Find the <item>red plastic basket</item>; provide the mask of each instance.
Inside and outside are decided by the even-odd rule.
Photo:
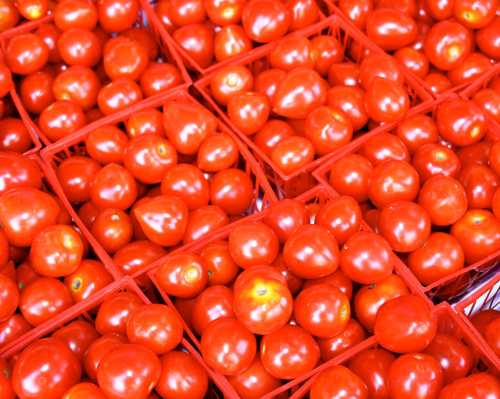
[[[487,354],[492,364],[496,367],[497,373],[500,373],[500,359],[486,342],[483,337],[470,321],[469,318],[480,311],[490,309],[494,309],[500,311],[500,264],[497,263],[495,268],[493,269],[491,278],[468,295],[455,305],[455,307],[464,323],[472,332]]]
[[[161,23],[157,18],[151,5],[147,0],[138,0],[141,6],[136,26],[147,28],[154,36],[159,47],[160,52],[163,58],[176,66],[181,74],[182,83],[178,87],[186,88],[190,86],[192,81],[180,57],[176,51],[171,38],[163,36],[160,32]],[[0,46],[4,52],[9,39],[17,35],[35,31],[41,24],[53,22],[53,16],[50,15],[37,21],[26,23],[7,31],[0,35]],[[42,132],[24,107],[15,89],[14,90],[13,98],[19,111],[22,116],[23,114],[25,122],[29,130],[41,140],[44,145],[52,144],[50,139]],[[163,93],[144,99],[140,104],[160,97],[165,93]],[[109,115],[101,118],[102,123],[106,125],[106,121],[115,115]],[[173,88],[166,92],[177,89]]]
[[[475,336],[454,310],[446,303],[443,303],[433,308],[433,312],[437,318],[438,322],[438,332],[451,335],[460,339],[479,356],[479,361],[474,371],[483,371],[487,370],[494,374],[498,374],[498,365],[491,361],[487,353],[477,340]],[[321,371],[325,370],[334,365],[338,365],[346,362],[355,355],[361,351],[368,348],[377,347],[375,337],[371,337],[359,345],[359,348],[352,348],[352,352],[336,359],[327,365],[323,365]],[[317,373],[300,387],[294,394],[290,396],[290,399],[300,399],[306,397],[318,373]]]
[[[430,298],[438,302],[443,299],[450,300],[452,297],[459,296],[472,286],[491,270],[500,258],[500,251],[497,251],[475,263],[467,266],[460,270],[428,285],[424,286],[414,276],[414,279],[422,291]],[[334,155],[312,173],[318,181],[335,191],[329,182],[329,173],[333,164],[347,155],[357,153],[368,138],[370,138],[383,132],[389,132],[393,130],[395,126],[386,126],[377,129],[369,133],[364,139],[350,144]],[[408,116],[420,114],[433,114],[438,104],[450,98],[456,98],[457,95],[449,92],[447,96],[442,96],[438,99],[426,102],[410,110]],[[404,266],[410,274],[410,269]],[[491,135],[491,128],[488,134]]]
[[[78,319],[87,320],[92,320],[93,311],[107,298],[119,292],[127,291],[137,294],[146,305],[152,303],[147,296],[143,293],[132,278],[126,276],[121,279],[109,285],[96,293],[87,299],[74,305],[57,316],[30,331],[4,348],[0,349],[0,357],[8,359],[17,354],[33,342],[50,334],[67,323]],[[179,347],[189,352],[207,372],[210,378],[211,383],[207,395],[211,398],[222,398],[220,392],[226,391],[231,392],[232,388],[223,377],[212,371],[205,363],[199,354],[187,339],[183,338]]]
[[[300,384],[320,371],[332,365],[343,361],[354,354],[374,344],[374,339],[370,338],[327,362],[322,364],[310,372],[296,379],[287,382],[275,390],[263,396],[261,399],[271,399],[285,392],[290,393]],[[321,184],[317,186],[298,197],[296,199],[306,204],[322,204],[330,199],[338,197],[336,193]],[[234,225],[222,229],[208,238],[200,240],[176,251],[175,254],[185,253],[196,254],[200,252],[207,245],[212,242],[227,239],[234,226]],[[401,263],[394,254],[394,273],[401,277],[411,292],[428,300],[428,299],[415,282],[413,275]],[[156,269],[167,259],[173,254],[169,254],[149,265],[147,273],[164,302],[171,306],[175,307],[173,300],[160,287],[155,276]],[[237,222],[237,224],[262,220],[267,215],[268,209],[250,216]],[[198,338],[186,321],[183,321],[186,332],[196,348],[200,349],[200,342]],[[370,228],[363,221],[361,229],[366,231]],[[428,305],[432,305],[430,301]],[[179,317],[182,317],[179,312]]]
[[[141,110],[149,108],[162,108],[165,103],[174,100],[197,102],[186,90],[180,88],[173,91],[164,93],[159,97],[151,98],[144,102],[121,112],[115,113],[104,121],[102,120],[94,122],[72,135],[64,138],[57,143],[52,144],[42,150],[41,155],[47,166],[47,176],[54,190],[65,204],[72,211],[72,215],[86,235],[90,236],[95,243],[100,258],[107,264],[113,264],[111,257],[93,237],[89,230],[83,223],[68,200],[57,178],[56,167],[62,160],[76,154],[85,154],[84,142],[89,133],[101,126],[122,123],[135,113]],[[219,130],[233,137],[239,147],[240,155],[237,167],[245,171],[251,178],[254,185],[254,200],[243,216],[254,213],[266,207],[272,202],[276,201],[276,196],[259,165],[248,150],[226,126],[219,121]]]
[[[258,148],[251,138],[241,132],[230,120],[225,111],[212,97],[210,91],[210,83],[215,72],[213,72],[204,76],[193,85],[199,91],[211,107],[217,111],[223,119],[251,149],[258,159],[263,161],[266,173],[271,181],[275,183],[277,187],[285,188],[283,195],[288,197],[297,195],[306,190],[297,190],[294,186],[301,186],[300,180],[308,177],[310,172],[329,159],[342,149],[318,158],[291,174],[284,174],[271,159]],[[356,43],[362,49],[367,49],[375,53],[381,53],[380,49],[373,45],[360,31],[356,30],[342,18],[337,15],[332,15],[326,19],[299,32],[292,33],[288,36],[297,35],[310,37],[320,34],[327,34],[335,36],[345,45]],[[254,67],[257,62],[260,68],[270,52],[279,44],[278,40],[236,59],[226,65],[242,65]],[[409,93],[413,105],[433,99],[425,89],[415,81],[409,75],[405,74],[405,85]],[[367,134],[366,129],[357,132],[353,142],[364,139]],[[312,187],[306,185],[306,189]]]

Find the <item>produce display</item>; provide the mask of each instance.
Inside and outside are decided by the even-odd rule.
[[[0,399],[500,399],[500,9],[497,0],[157,0],[0,0]]]

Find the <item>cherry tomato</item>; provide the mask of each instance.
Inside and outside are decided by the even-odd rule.
[[[255,41],[261,43],[266,43],[278,39],[286,34],[292,22],[292,14],[283,3],[275,0],[252,0],[245,4],[242,14],[242,21],[243,27],[250,38]]]
[[[62,397],[66,391],[79,382],[81,374],[81,367],[76,357],[64,343],[62,340],[55,338],[47,338],[35,342],[23,351],[15,363],[12,375],[12,382],[15,393],[20,397],[25,398],[32,398],[43,397],[49,399],[57,399]]]
[[[333,164],[330,173],[329,182],[336,191],[341,194],[351,196],[359,202],[363,202],[367,199],[370,185],[373,168],[372,163],[365,158],[357,154],[350,154],[340,159]]]
[[[367,36],[383,49],[389,51],[395,50],[409,45],[414,42],[417,36],[417,26],[415,20],[402,11],[392,8],[380,8],[371,12],[368,16],[366,22],[366,28]]]
[[[243,324],[235,319],[229,318],[220,318],[210,323],[205,330],[201,339],[201,352],[204,359],[209,366],[222,374],[231,376],[238,375],[250,367],[255,357],[257,347],[256,343],[255,336],[249,332]]]
[[[121,335],[112,333],[110,334],[106,334],[98,338],[92,342],[88,349],[84,354],[83,365],[87,376],[93,381],[97,381],[97,371],[102,358],[115,349],[116,349],[126,342],[125,338]]]
[[[373,119],[378,122],[394,122],[403,118],[407,112],[410,106],[410,101],[406,90],[401,86],[395,82],[378,77],[374,77],[373,82],[369,85],[365,94],[365,106],[367,114]]]
[[[90,190],[90,197],[93,203],[99,207],[104,208],[115,208],[124,210],[130,207],[134,202],[137,196],[137,184],[131,173],[123,167],[117,164],[112,163],[105,166],[96,174]]]
[[[229,378],[228,380],[238,393],[242,399],[257,399],[279,387],[280,385],[280,381],[267,372],[259,358],[257,356],[248,369],[239,374]]]
[[[130,217],[124,212],[118,209],[108,208],[98,213],[92,225],[91,232],[97,240],[107,252],[113,254],[123,247],[132,239],[133,233],[133,227]]]
[[[214,32],[212,27],[205,24],[192,24],[190,25],[186,25],[179,28],[174,31],[172,36],[177,43],[201,68],[206,68],[211,65],[214,55]]]
[[[206,266],[208,274],[208,283],[210,286],[217,285],[225,285],[231,283],[238,273],[239,269],[230,254],[227,242],[223,241],[216,241],[206,245],[200,253],[200,256],[203,260]]]
[[[110,125],[100,127],[89,133],[85,141],[86,150],[91,157],[97,161],[104,164],[116,162],[119,163],[123,160],[128,144],[128,140],[126,134],[116,126]]]
[[[228,168],[220,171],[213,175],[210,181],[210,200],[212,204],[221,207],[229,216],[238,215],[246,211],[249,207],[253,198],[253,185],[249,175],[239,169],[233,168]]]
[[[37,114],[41,113],[46,108],[55,100],[53,95],[52,88],[54,78],[52,74],[45,70],[41,70],[28,75],[21,81],[19,93],[24,106],[30,112]]]
[[[81,156],[72,156],[62,161],[57,170],[57,177],[68,200],[72,203],[81,203],[89,200],[90,196],[90,187],[92,182],[100,168],[99,164],[94,160],[90,158]]]
[[[267,120],[270,112],[270,105],[266,96],[262,94],[254,92],[243,92],[234,94],[229,98],[227,109],[228,115],[232,123],[242,132],[247,135],[251,135],[262,129],[262,128]]]
[[[136,0],[99,0],[97,3],[98,14],[100,26],[107,32],[121,32],[126,30],[131,27],[138,17],[139,7],[139,2]]]
[[[105,300],[100,306],[95,319],[95,326],[97,331],[101,334],[117,333],[125,335],[127,322],[134,310],[138,308],[143,304],[140,298],[136,294],[129,292],[121,292]]]
[[[15,314],[6,320],[0,323],[0,346],[3,347],[12,342],[26,333],[32,329],[32,327],[24,318],[24,317],[18,314]]]
[[[291,174],[308,164],[314,159],[314,147],[310,140],[304,137],[298,136],[290,136],[292,137],[285,138],[276,144],[270,155],[273,162],[277,165],[280,170],[286,174]]]
[[[382,132],[374,136],[365,142],[361,148],[360,153],[370,161],[375,166],[387,160],[392,160],[409,161],[410,157],[408,149],[404,143],[404,141],[395,135],[386,132]]]
[[[214,24],[224,26],[237,23],[240,21],[243,9],[245,2],[241,0],[227,0],[223,1],[211,0],[203,2],[207,16]]]
[[[78,65],[88,67],[93,67],[99,62],[102,52],[102,45],[96,33],[86,29],[74,28],[62,32],[57,41],[57,49],[63,61],[69,65]]]
[[[339,85],[337,85],[330,88],[327,93],[327,101],[328,105],[341,110],[346,114],[352,125],[353,131],[357,131],[364,127],[368,121],[368,116],[365,109],[364,102],[364,92],[361,88]]]
[[[232,95],[244,92],[251,91],[254,84],[254,78],[251,72],[247,67],[234,65],[236,66],[229,66],[221,68],[220,70],[214,73],[210,83],[210,91],[215,100],[222,105],[227,105],[228,102]]]
[[[99,335],[93,326],[88,322],[81,320],[76,320],[56,331],[52,336],[62,340],[79,360],[83,360],[83,357],[88,348],[99,336]]]
[[[0,32],[3,32],[7,30],[16,26],[20,18],[19,13],[13,1],[8,0],[3,0],[0,4],[0,12],[2,16],[0,26]]]
[[[182,199],[191,211],[192,210],[208,205],[209,199],[209,184],[201,170],[195,166],[190,164],[179,164],[173,166],[165,167],[165,172],[159,175],[164,175],[161,184],[161,190],[162,194],[167,196],[174,195]]]
[[[343,396],[353,399],[368,399],[368,388],[364,381],[346,367],[340,365],[336,365],[326,370],[321,372],[313,381],[309,395],[311,399],[341,398]]]
[[[140,84],[144,97],[149,97],[177,86],[182,83],[182,78],[178,68],[172,64],[164,63],[150,62],[140,78]]]
[[[468,204],[469,208],[474,208],[478,209],[485,208],[491,208],[493,196],[500,182],[498,176],[489,168],[487,166],[475,164],[470,164],[464,166],[460,175],[460,180],[464,187],[467,194]]]
[[[426,181],[433,176],[440,175],[453,177],[457,177],[461,164],[460,159],[454,151],[440,144],[425,144],[417,149],[413,158],[413,165],[418,172],[422,181]]]
[[[79,28],[91,30],[94,29],[98,21],[97,9],[93,3],[82,0],[65,0],[56,4],[54,12],[54,22],[59,29],[63,30],[67,30],[71,28]]]
[[[497,16],[495,16],[492,21],[492,22],[477,31],[475,37],[477,45],[483,53],[492,58],[497,59],[500,57],[500,46],[495,39],[496,36],[500,27],[500,18]],[[489,4],[487,1],[485,4]]]
[[[379,344],[386,349],[400,353],[417,352],[427,347],[436,334],[437,326],[436,320],[426,300],[416,295],[404,295],[390,300],[380,307],[375,321],[374,330],[375,336]]]
[[[117,398],[122,397],[129,397],[146,398],[151,392],[159,380],[161,372],[161,363],[158,357],[149,349],[143,346],[132,344],[123,344],[107,354],[101,359],[97,373],[97,378],[99,385],[104,392],[106,396]]]
[[[376,77],[377,77],[392,81],[400,85],[404,85],[404,77],[401,68],[395,60],[387,55],[383,54],[368,54],[362,61],[360,65],[359,75],[358,79],[360,84],[366,89],[372,84]]]
[[[220,285],[214,285],[204,290],[194,301],[194,305],[192,311],[192,319],[191,323],[195,331],[201,336],[209,323],[214,320],[224,317],[234,317],[233,308],[233,293],[230,288]]]
[[[61,101],[65,100],[72,101],[81,106],[83,110],[88,110],[96,106],[98,93],[101,86],[101,83],[96,73],[88,67],[75,65],[70,67],[58,75],[53,82],[53,91],[56,100]]]
[[[160,377],[155,389],[161,397],[165,398],[174,397],[183,397],[193,399],[203,399],[208,389],[208,374],[198,361],[191,354],[180,351],[172,351],[161,357],[161,372]]]
[[[0,273],[0,296],[1,300],[0,313],[0,321],[4,322],[12,316],[15,312],[20,301],[18,288],[15,282],[8,277]]]
[[[56,101],[42,111],[38,123],[41,130],[51,141],[56,141],[65,137],[76,131],[84,126],[86,122],[85,115],[81,107],[74,102],[68,101]]]
[[[382,349],[376,348],[378,349],[367,349],[357,354],[349,360],[348,368],[364,381],[368,389],[369,397],[373,399],[384,399],[389,398],[389,371],[395,359],[394,355]]]
[[[100,111],[105,115],[109,115],[116,112],[127,108],[141,101],[143,97],[142,91],[137,83],[127,78],[120,78],[104,86],[99,92],[97,100]]]
[[[199,294],[206,287],[208,280],[208,273],[205,265],[199,256],[192,254],[181,254],[174,255],[167,259],[158,269],[155,274],[157,280],[159,285],[167,294],[182,298],[190,298]]]
[[[216,61],[223,61],[230,58],[247,52],[252,49],[252,42],[242,27],[238,25],[230,25],[222,27],[215,35],[214,42],[214,53]]]
[[[71,274],[65,277],[64,281],[71,294],[74,301],[78,302],[88,298],[89,296],[103,288],[113,281],[111,274],[106,269],[103,264],[97,261],[84,259],[80,264],[76,270]]]
[[[128,37],[118,36],[107,41],[103,53],[103,64],[106,73],[111,80],[115,80],[121,78],[126,78],[136,80],[141,76],[148,64],[148,53],[146,48],[139,42]]]
[[[483,372],[471,375],[467,377],[461,378],[444,387],[440,393],[440,399],[447,399],[458,398],[460,399],[470,397],[487,397],[489,396],[494,397],[500,395],[500,387],[498,383],[498,379],[492,375]]]
[[[82,399],[91,397],[94,399],[106,399],[106,398],[102,390],[96,385],[88,382],[84,382],[73,386],[70,390],[66,392],[62,399]]]
[[[49,51],[44,41],[38,36],[32,33],[26,33],[15,36],[8,41],[7,47],[5,53],[7,65],[13,74],[27,75],[33,73],[42,69],[48,61]]]
[[[437,127],[432,118],[424,114],[416,114],[407,118],[400,122],[396,130],[396,134],[403,142],[409,151],[409,152],[414,154],[423,144],[436,143],[439,139]]]
[[[353,319],[349,319],[347,325],[343,331],[338,334],[330,337],[317,340],[320,347],[321,359],[325,362],[334,358],[363,341],[366,337],[366,333],[358,322]]]
[[[319,346],[311,335],[306,331],[300,327],[290,325],[286,325],[277,331],[267,335],[262,338],[260,349],[260,358],[266,371],[276,378],[281,379],[294,379],[314,369],[320,357]]]

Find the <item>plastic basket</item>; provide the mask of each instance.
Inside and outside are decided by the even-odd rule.
[[[147,296],[142,292],[132,278],[126,276],[121,279],[109,285],[96,293],[87,299],[76,304],[58,315],[27,333],[0,351],[0,356],[6,359],[13,357],[33,342],[48,335],[69,322],[79,319],[88,321],[92,319],[91,313],[106,299],[119,292],[127,291],[136,294],[146,304],[152,303]],[[206,397],[215,398],[222,398],[220,391],[227,390],[230,392],[232,388],[224,386],[227,382],[219,375],[211,370],[205,363],[201,357],[186,338],[183,338],[179,347],[191,354],[196,360],[208,373],[210,382],[209,390]]]
[[[445,302],[433,308],[433,312],[437,318],[438,322],[438,332],[448,334],[460,339],[479,356],[479,361],[475,368],[472,372],[478,371],[478,372],[487,370],[494,374],[498,374],[498,367],[491,360],[467,325],[462,320],[456,312]],[[359,348],[352,348],[352,352],[336,359],[327,365],[323,365],[321,371],[325,370],[334,365],[345,363],[352,357],[361,351],[365,349],[377,347],[375,337],[371,337],[359,345]],[[316,374],[300,387],[294,394],[290,396],[290,399],[299,399],[307,397],[310,388],[318,374]]]
[[[467,266],[460,270],[425,286],[420,283],[415,276],[414,279],[422,291],[430,298],[436,302],[443,300],[451,300],[454,296],[459,296],[470,288],[494,267],[500,259],[500,251],[497,251],[484,258],[479,261]],[[389,125],[377,129],[371,132],[361,140],[351,143],[329,159],[312,173],[320,183],[335,191],[329,182],[329,173],[333,164],[348,155],[357,153],[368,139],[384,132],[390,132],[394,129],[395,125]],[[445,96],[442,96],[438,99],[429,101],[409,110],[408,117],[422,113],[432,115],[435,111],[437,105],[448,99],[458,97],[453,93],[449,93]],[[413,275],[409,268],[405,265],[406,270]],[[488,134],[492,134],[490,128]]]
[[[309,176],[310,172],[342,150],[342,148],[336,151],[318,158],[296,171],[290,174],[283,173],[271,159],[258,148],[251,138],[241,132],[230,120],[225,111],[212,97],[210,91],[210,82],[215,72],[203,76],[200,80],[196,81],[194,85],[211,107],[217,111],[223,119],[251,149],[258,159],[263,161],[265,170],[271,181],[275,183],[277,187],[285,188],[283,196],[295,196],[306,190],[293,189],[294,183],[300,186],[299,179]],[[329,34],[339,39],[345,46],[353,42],[362,49],[367,49],[377,54],[384,53],[371,43],[360,31],[356,30],[337,15],[333,15],[299,32],[292,33],[288,36],[296,35],[311,37],[320,34]],[[280,41],[276,41],[236,59],[226,65],[244,65],[252,68],[257,64],[262,68],[262,62],[266,60],[268,54],[277,46]],[[408,75],[404,74],[405,78],[405,86],[409,93],[413,105],[433,99],[424,89]],[[350,145],[358,140],[363,140],[367,133],[366,127],[356,133]]]
[[[261,399],[271,399],[285,392],[290,393],[302,383],[320,371],[332,365],[343,361],[354,354],[374,344],[374,338],[369,339],[350,349],[336,357],[320,365],[310,372],[296,379],[286,382],[278,388],[261,397]],[[317,186],[298,197],[296,199],[306,204],[322,204],[331,199],[339,196],[328,188],[318,184]],[[209,238],[200,240],[175,252],[175,254],[197,254],[207,245],[212,242],[227,239],[234,226],[234,225],[222,229],[217,233],[210,236]],[[415,283],[415,279],[402,264],[398,260],[394,254],[394,273],[400,276],[411,292],[429,300]],[[176,308],[173,300],[160,287],[155,276],[156,269],[167,259],[173,254],[170,254],[152,263],[148,268],[147,274],[155,286],[157,291],[165,303]],[[193,344],[196,348],[200,349],[200,342],[197,336],[191,329],[187,322],[183,320],[185,330]],[[262,220],[267,214],[268,209],[239,221],[238,223],[254,222]],[[369,228],[363,221],[361,229],[367,231]],[[179,317],[182,317],[178,311]],[[430,301],[428,305],[432,305]]]
[[[41,151],[41,155],[47,166],[47,176],[57,194],[67,207],[71,208],[73,216],[86,235],[90,236],[95,243],[100,258],[107,264],[113,264],[111,257],[90,233],[89,229],[85,226],[68,200],[57,177],[56,167],[62,160],[75,155],[85,154],[84,142],[89,133],[104,125],[122,123],[135,113],[143,109],[152,108],[162,108],[167,101],[177,100],[198,103],[185,89],[180,88],[173,91],[164,93],[159,97],[151,98],[140,104],[112,115],[105,121],[101,120],[94,122],[72,135],[64,138],[57,143],[50,145]],[[236,166],[244,171],[251,177],[254,187],[254,198],[250,206],[242,216],[248,215],[267,207],[270,203],[276,201],[276,196],[259,165],[248,150],[226,126],[219,121],[219,130],[231,136],[237,143],[240,153],[240,158]]]
[[[486,280],[483,284],[464,297],[461,301],[456,304],[455,307],[464,323],[471,331],[474,335],[487,354],[492,364],[496,367],[497,373],[500,373],[500,357],[496,355],[480,333],[469,320],[469,318],[480,311],[491,309],[500,311],[500,267],[497,263],[495,270],[493,268],[490,278]]]
[[[181,56],[191,71],[197,75],[202,76],[212,72],[232,63],[233,61],[238,59],[243,56],[257,52],[271,45],[273,42],[261,44],[256,42],[252,42],[255,47],[246,53],[240,54],[221,61],[215,62],[208,67],[202,67],[197,61],[192,58],[184,48],[174,40],[170,33],[166,29],[158,18],[159,27],[160,26],[159,30],[160,34],[169,39],[176,50]],[[319,9],[319,20],[322,20],[326,18],[325,12],[322,10],[326,9],[320,1],[317,1]],[[215,33],[219,27],[219,26],[209,22],[214,28]],[[299,33],[307,30],[309,28],[303,28],[294,32]],[[156,0],[151,3],[153,7],[158,1]]]
[[[190,86],[192,81],[180,57],[177,53],[173,45],[173,40],[160,34],[160,28],[161,24],[147,0],[139,0],[140,8],[138,19],[135,26],[148,29],[154,36],[158,45],[160,54],[167,60],[177,67],[181,75],[182,83],[177,87],[182,87],[186,88]],[[4,53],[9,39],[15,36],[35,31],[41,24],[53,22],[54,16],[50,15],[37,21],[26,23],[7,31],[0,35],[0,45]],[[22,109],[21,115],[24,115],[26,125],[41,141],[45,145],[51,144],[51,140],[43,133],[24,107],[15,89],[14,90],[13,98],[18,109]],[[165,93],[161,93],[154,96],[149,97],[143,100],[139,103],[146,103],[150,100],[160,96]],[[99,119],[104,122],[114,115],[108,115]],[[177,89],[173,88],[165,92],[168,92]]]

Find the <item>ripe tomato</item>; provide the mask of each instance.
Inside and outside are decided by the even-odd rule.
[[[158,382],[161,374],[161,362],[154,352],[143,346],[132,344],[123,344],[107,354],[101,359],[97,373],[97,378],[100,388],[104,391],[105,395],[114,398],[147,398]]]
[[[314,147],[310,140],[304,137],[298,136],[291,136],[280,141],[275,145],[270,155],[271,159],[284,174],[291,174],[308,164],[314,159]]]
[[[237,144],[233,138],[227,134],[221,133],[206,138],[201,144],[198,150],[197,161],[198,167],[205,172],[217,172],[231,167],[237,163],[239,156],[239,149]]]
[[[339,398],[343,396],[352,399],[368,399],[368,388],[364,381],[346,367],[340,365],[336,365],[326,370],[321,372],[313,381],[310,392],[310,398],[313,399]]]
[[[280,379],[294,379],[314,369],[320,357],[319,346],[311,335],[303,329],[299,327],[291,325],[287,325],[276,331],[267,335],[262,338],[260,349],[260,358],[265,369],[274,377]]]
[[[56,331],[52,336],[62,340],[66,345],[80,361],[82,361],[85,353],[89,347],[99,336],[93,325],[88,322],[81,320],[76,320]]]
[[[94,384],[86,382],[72,386],[72,388],[65,393],[62,399],[83,399],[87,398],[98,399],[106,399],[106,397],[101,389]]]
[[[430,143],[432,144],[425,144],[417,149],[413,158],[413,165],[424,182],[433,176],[440,175],[453,177],[457,177],[459,171],[461,166],[461,161],[454,151],[443,145]]]
[[[115,208],[124,210],[128,208],[133,204],[137,197],[137,184],[131,173],[122,166],[113,163],[105,166],[96,174],[90,190],[90,198],[94,204],[101,208]]]
[[[24,317],[18,314],[14,314],[9,318],[1,323],[0,324],[0,347],[3,347],[26,333],[32,329],[32,327],[24,318]]]
[[[409,292],[404,282],[399,276],[392,274],[380,283],[365,286],[360,289],[355,296],[354,303],[355,314],[362,325],[370,331],[372,331],[375,324],[377,314],[382,305],[394,298],[404,295],[409,294]]]
[[[27,75],[33,73],[42,69],[48,61],[49,51],[45,43],[40,37],[33,33],[18,34],[8,41],[7,47],[5,53],[6,58],[5,61],[12,73],[23,75]]]
[[[86,149],[89,155],[98,162],[105,164],[116,162],[117,163],[121,163],[125,155],[128,144],[128,139],[126,135],[122,130],[115,126],[111,125],[101,127],[89,133],[85,141]]]
[[[292,234],[296,232],[298,228],[306,224],[307,221],[305,205],[299,201],[290,199],[284,199],[284,200],[271,204],[264,219],[264,223],[272,228],[282,243],[286,241]]]
[[[267,372],[259,358],[257,356],[248,369],[237,375],[229,378],[228,380],[238,393],[242,399],[257,399],[279,387],[280,385],[280,381]]]
[[[395,82],[378,77],[374,77],[372,83],[369,85],[365,94],[365,106],[367,114],[374,120],[378,122],[394,122],[403,118],[406,114],[410,106],[410,101],[407,93],[404,87]]]
[[[414,153],[423,145],[431,143],[436,143],[439,139],[437,127],[433,119],[425,114],[416,114],[407,118],[400,122],[396,130],[396,134],[400,138],[411,153]]]
[[[105,300],[100,306],[95,319],[95,326],[97,331],[101,334],[117,333],[125,335],[127,322],[134,310],[140,307],[143,303],[141,299],[135,294],[131,292],[121,292]]]
[[[205,265],[203,261],[199,256],[192,254],[179,254],[172,256],[165,260],[163,264],[158,269],[155,274],[159,286],[169,295],[182,298],[191,298],[199,294],[206,287],[208,280],[208,273]]]
[[[165,171],[157,176],[163,176],[161,183],[161,191],[164,196],[173,195],[177,196],[183,200],[190,210],[194,210],[203,206],[208,205],[209,199],[209,184],[202,171],[196,166],[189,164],[178,164],[165,167]]]
[[[365,109],[364,102],[364,98],[365,92],[360,88],[341,85],[335,85],[328,90],[327,95],[327,104],[332,107],[339,109],[345,113],[350,121],[351,122],[353,131],[357,131],[364,127],[368,121],[368,116]]]
[[[158,354],[163,354],[175,349],[182,339],[183,329],[182,323],[175,311],[166,305],[158,304],[148,304],[133,309],[130,314],[127,321],[126,328],[127,336],[130,343],[137,344],[147,348]]]
[[[367,158],[375,166],[387,160],[391,160],[410,161],[410,156],[409,151],[403,140],[396,135],[385,132],[382,132],[372,137],[364,143],[360,150],[360,154]]]
[[[248,174],[239,169],[234,168],[230,168],[219,171],[210,178],[210,200],[212,204],[221,207],[229,216],[239,215],[248,209],[253,199],[253,184]]]
[[[208,285],[212,286],[215,285],[226,285],[231,283],[238,273],[239,269],[230,254],[227,242],[223,241],[216,241],[206,245],[200,253],[200,255],[207,269],[208,277]]]
[[[240,274],[236,280],[234,286],[234,296],[233,307],[236,318],[241,322],[254,334],[264,335],[272,333],[283,327],[289,320],[293,310],[293,298],[283,277],[279,272],[265,266],[255,266]]]
[[[265,95],[257,92],[242,92],[240,93],[234,93],[230,98],[227,105],[227,113],[229,118],[239,131],[246,135],[251,135],[261,130],[269,117],[270,109],[269,101]]]
[[[233,306],[233,291],[228,287],[221,285],[213,285],[213,286],[206,288],[194,301],[191,317],[191,324],[200,337],[211,321],[224,317],[234,317]]]
[[[382,349],[376,348],[378,349],[367,349],[357,354],[349,360],[348,368],[364,381],[368,389],[369,397],[373,399],[384,399],[389,398],[389,371],[395,359],[394,355]]]
[[[500,395],[500,385],[497,378],[490,374],[484,372],[471,375],[467,377],[461,378],[444,387],[440,393],[440,399],[452,399],[456,398],[461,399],[476,397],[494,397]]]
[[[71,294],[74,301],[77,302],[81,301],[89,297],[93,293],[103,288],[113,281],[111,274],[106,269],[102,263],[94,260],[83,260],[72,274],[66,276],[64,281]]]
[[[211,322],[207,327],[204,332],[201,339],[201,352],[203,357],[207,364],[215,370],[225,375],[238,375],[250,367],[255,357],[257,347],[255,337],[242,323],[235,319],[231,318],[221,318]]]
[[[115,80],[121,78],[128,78],[136,81],[142,74],[146,68],[148,63],[148,50],[139,42],[130,38],[122,36],[118,36],[110,39],[106,43],[103,53],[103,66],[106,73],[111,80]]]
[[[184,233],[183,242],[186,244],[208,236],[215,231],[229,223],[229,219],[227,215],[220,207],[213,205],[207,205],[194,210],[189,213],[188,222]]]
[[[374,41],[379,46],[385,50],[390,51],[398,49],[409,45],[414,42],[417,36],[417,26],[415,20],[400,10],[392,8],[380,8],[371,12],[368,16],[366,22],[366,30],[368,37]]]
[[[180,351],[172,351],[161,357],[161,372],[160,377],[155,389],[161,397],[165,398],[174,397],[178,398],[183,397],[193,399],[203,399],[208,389],[208,374],[198,361],[191,354]]]
[[[352,236],[345,244],[340,253],[340,268],[346,276],[357,283],[366,284],[372,284],[381,282],[391,275],[393,270],[393,257],[391,249],[388,242],[382,237],[372,232],[358,232]]]
[[[351,196],[359,202],[365,201],[368,197],[373,168],[372,164],[364,157],[357,154],[351,154],[342,158],[334,163],[330,172],[329,182],[336,191],[341,194]]]
[[[139,2],[136,0],[99,0],[97,4],[99,23],[102,28],[107,32],[121,32],[128,29],[137,19],[139,8]]]
[[[436,320],[426,300],[416,295],[404,295],[390,300],[380,307],[376,317],[374,328],[375,337],[380,345],[386,349],[400,353],[417,352],[427,347],[436,334],[437,326]]]
[[[110,333],[102,336],[93,341],[84,354],[83,363],[86,375],[93,381],[97,381],[97,372],[102,358],[115,349],[126,343],[125,338],[121,335],[114,333]]]
[[[7,276],[0,274],[0,321],[3,322],[10,318],[15,312],[20,301],[19,291],[17,286],[15,282]]]
[[[321,358],[324,362],[334,358],[363,341],[366,337],[366,333],[358,322],[353,319],[349,319],[347,325],[343,331],[333,336],[326,338],[318,339],[318,343],[320,348]]]
[[[290,12],[284,4],[276,0],[251,0],[245,4],[242,14],[242,22],[244,30],[252,40],[261,43],[266,43],[278,39],[286,34],[292,21],[292,17]]]

